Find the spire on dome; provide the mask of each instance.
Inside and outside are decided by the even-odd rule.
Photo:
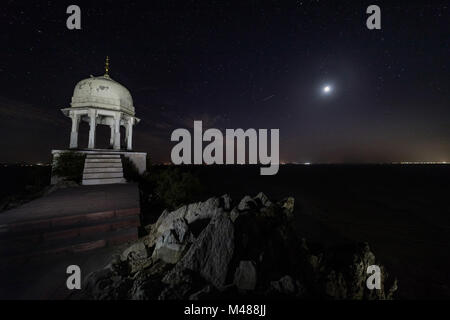
[[[106,56],[105,67],[105,76],[109,76],[109,56]]]

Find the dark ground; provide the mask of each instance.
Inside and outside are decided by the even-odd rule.
[[[397,276],[399,280],[398,299],[450,299],[450,293],[450,211],[450,205],[448,198],[450,191],[450,165],[324,165],[302,166],[287,165],[281,167],[278,174],[274,176],[259,176],[259,167],[237,166],[219,166],[187,167],[183,169],[194,172],[199,176],[203,190],[201,199],[228,193],[237,201],[247,194],[255,195],[261,190],[272,199],[279,199],[288,196],[294,196],[296,200],[296,229],[309,240],[329,246],[350,241],[367,241],[377,257],[389,272]],[[2,170],[1,189],[4,190],[11,181]]]

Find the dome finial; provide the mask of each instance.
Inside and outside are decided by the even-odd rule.
[[[106,56],[105,67],[105,75],[108,76],[109,76],[109,56]]]

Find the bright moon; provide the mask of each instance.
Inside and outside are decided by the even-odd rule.
[[[331,87],[330,86],[326,86],[323,88],[323,92],[326,93],[330,93],[331,91]]]

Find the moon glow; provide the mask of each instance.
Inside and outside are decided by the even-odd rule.
[[[323,91],[325,94],[329,94],[332,90],[331,86],[327,85],[324,87],[323,86]]]

